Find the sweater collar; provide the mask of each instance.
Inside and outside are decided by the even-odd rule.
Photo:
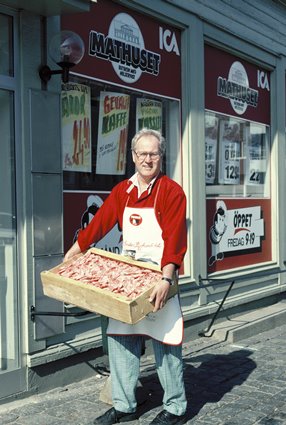
[[[129,186],[127,190],[127,193],[130,193],[135,186],[137,187],[139,193],[138,173],[139,172],[137,172],[128,180]],[[146,190],[148,191],[148,193],[149,195],[151,191],[154,184],[156,180],[160,174],[160,173],[152,179],[149,184]]]

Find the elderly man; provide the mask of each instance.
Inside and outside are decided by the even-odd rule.
[[[78,239],[65,256],[66,260],[76,254],[89,248],[91,244],[97,242],[117,223],[122,230],[123,236],[123,253],[133,251],[136,259],[160,264],[163,279],[155,286],[149,300],[155,304],[153,312],[135,325],[126,324],[110,318],[107,331],[112,388],[113,407],[104,414],[93,421],[93,425],[108,425],[135,420],[137,403],[135,393],[139,376],[141,350],[144,337],[151,337],[159,379],[164,391],[163,402],[163,409],[150,424],[154,425],[183,424],[187,421],[185,415],[187,405],[184,386],[181,348],[183,333],[183,322],[178,295],[166,301],[170,287],[174,282],[174,277],[183,260],[187,246],[186,223],[186,199],[182,188],[175,182],[161,173],[162,159],[165,152],[165,140],[158,131],[147,129],[143,129],[136,134],[132,141],[132,156],[137,171],[131,178],[116,185],[89,225],[79,233]]]

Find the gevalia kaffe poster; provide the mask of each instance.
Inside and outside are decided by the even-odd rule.
[[[148,92],[180,99],[181,95],[181,58],[180,31],[168,24],[162,23],[152,18],[134,11],[110,0],[106,0],[91,4],[90,12],[62,16],[62,29],[74,31],[81,36],[85,45],[85,53],[81,62],[72,69],[73,72],[96,79]]]
[[[227,116],[226,122],[222,121],[220,132],[220,138],[219,185],[238,184],[241,173],[240,164],[241,154],[238,141],[240,136],[236,132],[238,119],[244,119],[253,122],[270,125],[270,73],[265,69],[218,49],[205,45],[205,101],[206,109]],[[221,197],[207,198],[207,261],[209,273],[262,263],[272,259],[271,218],[271,199],[254,197]],[[206,151],[209,176],[207,183],[212,184],[214,180],[216,147],[217,133],[218,129],[215,122],[209,122],[206,134]],[[256,139],[248,142],[249,155],[247,167],[255,168],[257,160],[261,169],[261,162],[265,160],[265,153],[258,151]],[[245,178],[250,179],[249,172]],[[233,170],[232,175],[227,172]]]
[[[102,91],[100,95],[99,122],[98,131],[98,140],[96,160],[96,174],[124,175],[126,170],[127,131],[128,133],[129,114],[130,96],[126,94]]]

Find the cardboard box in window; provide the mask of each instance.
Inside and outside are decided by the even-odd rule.
[[[44,294],[49,297],[81,308],[88,311],[100,314],[131,324],[135,324],[143,318],[154,309],[154,305],[148,300],[156,282],[150,287],[135,298],[131,299],[125,295],[114,293],[107,289],[102,289],[92,285],[67,277],[63,277],[56,272],[65,265],[73,264],[79,257],[87,254],[79,254],[68,261],[59,265],[48,271],[41,271],[41,278]],[[103,258],[107,258],[113,262],[123,262],[141,268],[143,273],[144,268],[161,274],[160,267],[151,263],[133,260],[129,257],[108,252],[96,248],[92,248],[86,252],[99,255]],[[178,287],[176,283],[170,287],[168,298],[174,296],[178,291]]]

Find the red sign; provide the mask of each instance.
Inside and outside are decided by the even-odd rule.
[[[207,199],[207,249],[208,271],[209,273],[271,261],[272,257],[271,244],[271,201],[268,199],[227,199],[217,198],[217,199]]]
[[[270,73],[264,69],[211,46],[205,45],[205,105],[206,109],[225,114],[240,117],[247,120],[254,121],[266,124],[270,124]]]
[[[96,214],[98,210],[102,205],[107,197],[109,193],[93,192],[82,192],[78,191],[72,192],[64,192],[64,253],[68,250],[77,239],[78,232],[88,226],[88,225]],[[122,251],[122,235],[117,225],[95,245],[96,247],[118,254]]]
[[[81,62],[72,69],[73,72],[108,82],[174,98],[181,98],[181,70],[180,31],[168,24],[161,23],[154,19],[138,13],[110,0],[91,4],[90,12],[62,16],[62,29],[74,31],[83,39],[85,46],[85,53]]]

